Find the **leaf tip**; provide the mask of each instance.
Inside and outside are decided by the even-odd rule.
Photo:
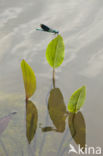
[[[26,100],[28,100],[34,93],[36,89],[36,77],[34,72],[30,66],[31,65],[27,64],[25,60],[23,59],[21,62],[22,76],[23,74],[24,85],[26,96]]]
[[[69,112],[74,113],[78,112],[83,105],[85,101],[86,97],[86,87],[84,84],[83,86],[75,91],[70,98],[69,102],[68,103],[68,108]]]

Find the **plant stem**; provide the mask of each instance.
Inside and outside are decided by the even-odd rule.
[[[55,88],[55,69],[53,67],[53,88]]]

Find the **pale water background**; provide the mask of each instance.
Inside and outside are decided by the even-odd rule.
[[[60,33],[63,37],[65,45],[65,58],[63,63],[56,71],[56,85],[61,91],[65,101],[65,105],[67,106],[69,98],[74,91],[83,85],[86,85],[87,89],[87,96],[85,104],[81,111],[84,117],[86,125],[86,144],[89,146],[99,146],[103,148],[103,0],[48,0],[44,1],[40,0],[16,0],[0,0],[0,118],[5,116],[14,111],[18,112],[12,119],[5,130],[0,136],[0,156],[50,156],[54,155],[55,156],[60,155],[62,151],[64,156],[68,156],[69,143],[76,145],[73,140],[69,141],[71,137],[68,126],[68,122],[66,119],[66,128],[64,133],[48,132],[44,134],[39,127],[40,122],[44,126],[49,126],[53,124],[47,112],[48,112],[47,107],[46,98],[51,87],[52,79],[52,69],[48,64],[45,57],[46,48],[48,44],[54,37],[54,35],[48,33],[35,31],[35,28],[39,27],[39,23],[43,23],[51,27],[60,31]],[[26,136],[25,121],[25,112],[24,89],[20,64],[22,59],[26,60],[34,70],[37,80],[37,89],[32,99],[32,101],[35,105],[38,111],[38,125],[36,135],[29,146]],[[68,146],[64,151],[62,149]]]

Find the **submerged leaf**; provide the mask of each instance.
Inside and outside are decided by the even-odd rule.
[[[7,127],[10,120],[15,113],[16,115],[16,112],[12,112],[14,113],[11,113],[8,115],[2,118],[0,118],[0,134],[2,134],[2,133]]]
[[[68,123],[70,130],[71,134],[73,138],[76,143],[76,144],[80,144],[80,147],[84,149],[82,150],[84,150],[86,142],[86,127],[84,118],[81,112],[76,113],[78,114],[70,113],[69,116]]]
[[[59,88],[55,88],[50,91],[50,95],[48,101],[48,109],[50,117],[55,127],[50,127],[50,126],[42,128],[43,133],[44,132],[51,131],[61,132],[64,132],[65,128],[65,122],[67,115],[66,107],[65,105],[63,96]]]
[[[68,105],[68,108],[69,112],[75,113],[75,112],[79,111],[82,106],[84,103],[86,96],[86,88],[87,87],[83,86],[82,87],[75,91],[70,98]]]
[[[27,101],[26,106],[26,135],[29,143],[30,143],[34,136],[36,132],[37,126],[38,114],[37,110],[35,106],[32,102],[33,101]]]
[[[36,89],[36,78],[34,72],[31,67],[27,64],[25,60],[22,60],[21,65],[23,77],[24,82],[24,86],[26,95],[26,99],[30,98],[32,96]]]
[[[46,50],[46,58],[50,66],[53,66],[51,67],[55,68],[59,67],[62,63],[64,59],[64,45],[63,38],[59,35],[51,41],[48,45],[47,49]]]

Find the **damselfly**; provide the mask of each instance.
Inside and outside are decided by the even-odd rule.
[[[35,29],[39,31],[44,31],[56,34],[59,34],[59,31],[52,29],[47,26],[43,24],[40,24],[41,29],[39,28]]]

